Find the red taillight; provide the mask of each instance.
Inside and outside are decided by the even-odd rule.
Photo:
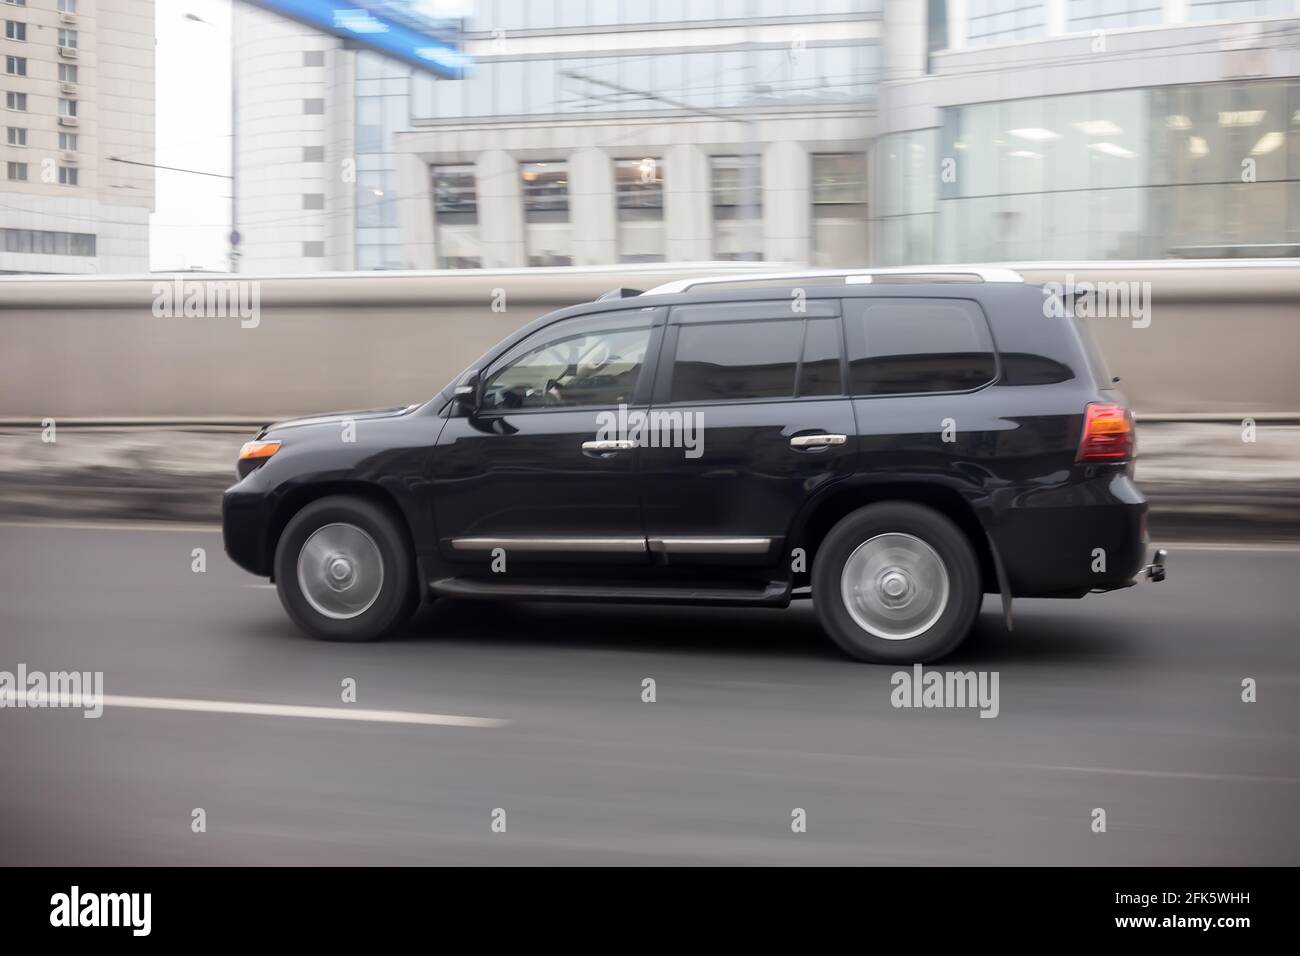
[[[1122,406],[1109,404],[1091,403],[1087,406],[1083,432],[1076,461],[1082,462],[1121,462],[1130,459],[1133,455],[1135,444],[1134,424],[1130,412]]]

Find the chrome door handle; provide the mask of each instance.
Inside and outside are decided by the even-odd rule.
[[[795,449],[812,448],[846,444],[847,436],[840,434],[814,434],[794,437],[790,439],[790,446]]]
[[[637,441],[625,439],[623,440],[593,440],[583,442],[581,447],[584,452],[611,452],[630,449],[637,446]]]

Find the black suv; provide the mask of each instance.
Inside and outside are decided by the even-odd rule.
[[[850,656],[872,662],[925,662],[952,651],[972,627],[984,593],[1000,593],[1009,626],[1012,596],[1073,597],[1130,586],[1143,569],[1147,505],[1133,480],[1134,430],[1131,416],[1077,321],[1045,306],[1045,290],[1004,269],[922,274],[885,271],[683,280],[641,294],[627,289],[541,317],[502,342],[425,405],[271,424],[241,450],[238,483],[223,496],[225,550],[241,568],[274,580],[288,615],[309,634],[328,640],[373,640],[400,628],[427,595],[476,600],[546,600],[785,607],[794,598],[811,597],[825,631]],[[1146,573],[1163,577],[1163,553]]]

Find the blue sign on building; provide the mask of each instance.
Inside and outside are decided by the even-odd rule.
[[[429,6],[416,0],[246,0],[256,5],[446,78],[461,78],[471,62],[461,50],[462,23],[460,19],[431,17],[423,10]]]

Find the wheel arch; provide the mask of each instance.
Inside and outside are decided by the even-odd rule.
[[[265,565],[270,571],[270,579],[274,581],[275,553],[284,530],[295,515],[311,503],[324,498],[338,495],[359,498],[380,507],[395,521],[400,530],[412,561],[417,570],[418,584],[424,584],[423,567],[409,520],[395,496],[380,484],[354,479],[342,479],[308,483],[294,487],[283,495],[276,504],[267,527],[264,559]]]
[[[904,501],[929,507],[949,518],[962,531],[975,553],[979,567],[982,590],[987,594],[1001,591],[995,557],[985,528],[972,504],[955,489],[940,483],[921,481],[842,483],[830,489],[810,504],[790,538],[791,548],[802,547],[806,554],[805,571],[793,575],[795,587],[808,586],[817,551],[828,533],[842,518],[861,507],[887,501]]]

